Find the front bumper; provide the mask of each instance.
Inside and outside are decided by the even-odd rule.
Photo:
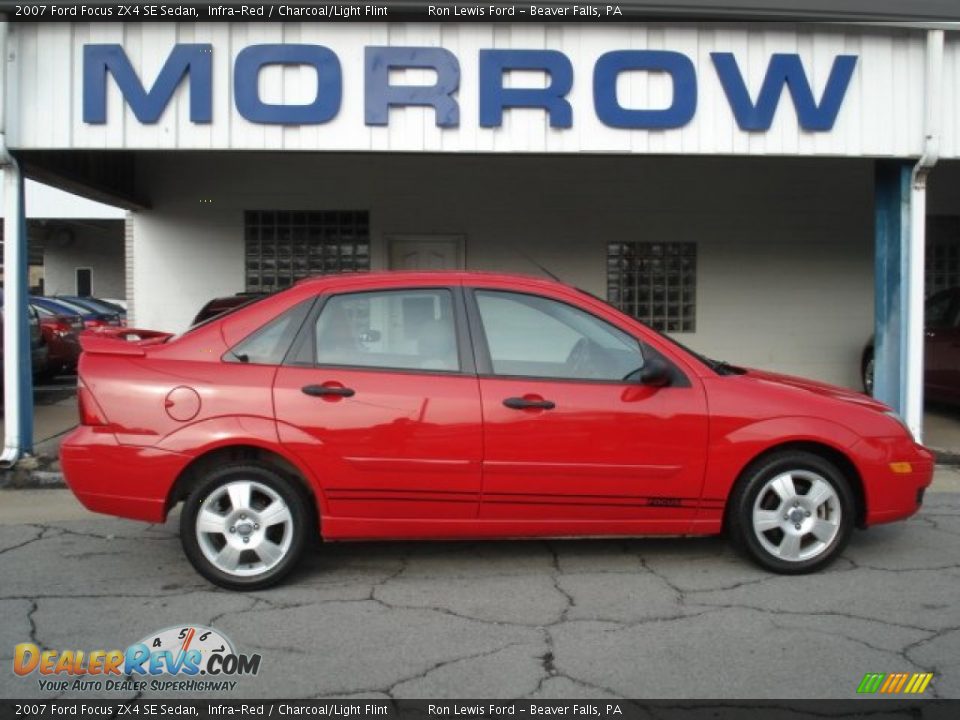
[[[915,514],[920,508],[925,490],[932,482],[935,463],[933,454],[907,437],[863,439],[854,449],[854,455],[860,458],[860,469],[864,487],[866,513],[864,517],[864,525],[869,526],[901,520]]]
[[[64,439],[60,449],[60,461],[67,484],[84,506],[93,511],[127,518],[152,522],[162,522],[166,520],[167,500],[177,478],[191,458],[183,454],[143,447],[120,445],[113,433],[102,431],[92,427],[80,426]]]

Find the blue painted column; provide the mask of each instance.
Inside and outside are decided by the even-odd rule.
[[[875,338],[874,397],[889,405],[903,417],[906,406],[906,368],[907,334],[906,320],[910,227],[910,198],[912,163],[907,161],[885,160],[876,162],[875,171]]]

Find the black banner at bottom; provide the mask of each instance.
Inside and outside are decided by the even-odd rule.
[[[579,700],[573,701],[535,700],[511,701],[463,700],[272,700],[44,700],[0,700],[0,720],[10,719],[159,717],[172,718],[306,718],[340,720],[418,720],[443,718],[497,720],[523,718],[547,718],[613,720],[740,720],[744,718],[798,720],[802,718],[863,718],[944,720],[960,717],[960,701],[956,700],[777,700],[707,701],[693,700],[648,701],[632,700]]]

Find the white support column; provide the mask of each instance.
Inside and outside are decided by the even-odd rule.
[[[915,166],[912,174],[910,212],[910,240],[907,260],[908,268],[906,281],[908,286],[905,320],[906,349],[905,362],[906,399],[903,418],[918,442],[922,441],[924,399],[925,291],[926,209],[927,179],[939,156],[939,125],[942,119],[944,31],[930,29],[927,34],[924,106],[924,135],[923,154]]]

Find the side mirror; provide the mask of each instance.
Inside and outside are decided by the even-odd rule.
[[[651,357],[647,361],[644,367],[632,376],[635,381],[643,385],[654,387],[664,387],[670,385],[672,378],[671,368],[663,361],[656,357]]]

